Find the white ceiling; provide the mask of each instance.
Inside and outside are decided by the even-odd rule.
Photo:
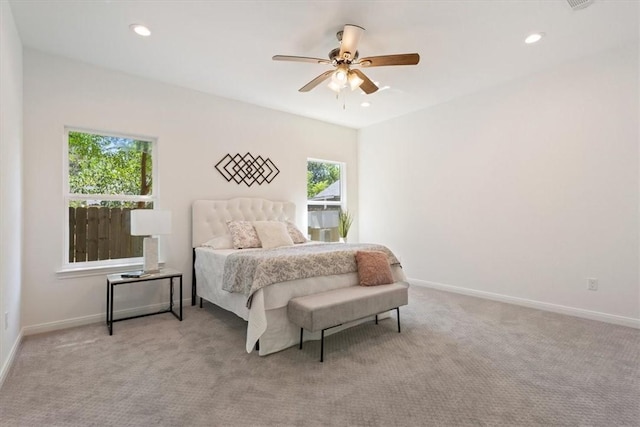
[[[10,0],[12,11],[24,46],[139,76],[350,127],[359,128],[440,103],[518,77],[539,71],[559,63],[639,39],[639,5],[637,1],[596,0],[589,8],[575,11],[563,0],[360,1],[231,1],[109,0],[59,1]],[[370,95],[349,91],[340,101],[324,83],[307,94],[296,91],[316,76],[329,69],[327,65],[272,61],[271,57],[276,54],[326,58],[330,50],[338,46],[335,35],[347,22],[367,28],[359,45],[360,57],[399,53],[419,52],[422,61],[416,66],[400,66],[363,69],[371,79],[392,88]],[[149,38],[141,38],[128,30],[131,23],[146,24],[153,32]],[[525,45],[523,39],[532,31],[543,31],[547,36],[536,45]],[[366,109],[359,105],[367,99],[372,105]]]

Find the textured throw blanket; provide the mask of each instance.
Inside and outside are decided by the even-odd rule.
[[[331,243],[329,244],[300,245],[256,251],[238,252],[231,254],[226,259],[223,276],[223,289],[230,292],[243,293],[249,296],[249,301],[254,292],[268,285],[281,282],[312,277],[357,272],[357,265],[355,259],[355,252],[359,250],[373,250],[385,252],[388,256],[390,265],[399,265],[399,261],[391,251],[384,246],[375,244],[357,244]]]

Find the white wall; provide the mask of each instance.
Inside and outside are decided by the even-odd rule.
[[[640,326],[640,300],[638,276],[639,238],[638,45],[630,45],[572,62],[539,74],[370,127],[359,131],[360,212],[360,240],[380,240],[399,253],[408,276],[441,288],[507,300]],[[586,277],[599,278],[599,291],[587,291]]]
[[[22,162],[23,84],[22,70],[23,66],[22,45],[14,23],[13,16],[8,2],[2,1],[0,5],[0,385],[19,342],[21,310],[22,254]],[[5,313],[8,313],[8,324],[5,324]]]
[[[173,233],[165,240],[168,266],[180,269],[185,273],[185,294],[189,294],[191,281],[190,208],[192,200],[203,198],[261,197],[279,200],[293,200],[298,207],[298,225],[306,225],[306,159],[310,157],[347,162],[348,168],[348,191],[350,195],[350,209],[357,211],[357,131],[123,74],[25,49],[24,65],[25,225],[24,325],[28,333],[51,329],[70,324],[101,320],[105,309],[105,275],[74,278],[65,278],[55,274],[63,260],[64,212],[62,167],[65,125],[107,131],[157,137],[158,146],[160,206],[173,212]],[[227,182],[213,167],[226,153],[256,153],[271,158],[281,172],[272,183],[248,187]],[[152,285],[140,291],[121,289],[116,295],[116,308],[126,309],[161,302],[164,296]]]

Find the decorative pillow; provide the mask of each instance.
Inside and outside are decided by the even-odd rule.
[[[304,243],[308,241],[304,234],[299,230],[295,224],[290,221],[286,221],[286,227],[289,234],[291,238],[295,244]]]
[[[227,225],[231,234],[233,245],[234,248],[238,249],[253,248],[257,248],[261,247],[261,243],[255,229],[250,221],[227,221]]]
[[[359,283],[362,286],[372,286],[390,284],[394,282],[388,258],[386,253],[379,251],[357,251],[355,255],[358,269]]]
[[[230,234],[226,234],[217,236],[202,244],[202,246],[209,247],[215,249],[230,249],[234,248],[232,238]]]
[[[292,246],[294,243],[287,230],[287,227],[285,223],[277,221],[255,221],[253,224],[263,248],[274,248],[286,246]]]

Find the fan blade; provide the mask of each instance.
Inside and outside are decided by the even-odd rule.
[[[334,70],[330,70],[318,76],[314,79],[298,90],[301,92],[308,92],[327,79],[334,73]]]
[[[351,60],[356,54],[357,50],[357,46],[362,35],[365,29],[362,27],[356,25],[346,24],[344,28],[340,47],[339,58],[347,60]],[[349,53],[348,58],[344,56],[347,51]]]
[[[369,79],[362,71],[355,69],[354,69],[350,71],[354,73],[355,73],[359,78],[363,80],[363,83],[359,86],[366,94],[370,94],[375,92],[379,89],[378,86],[376,86],[374,82]]]
[[[285,61],[302,62],[306,62],[322,64],[331,64],[331,62],[327,59],[316,58],[308,57],[294,56],[280,55],[276,55],[271,58],[277,61]]]
[[[378,56],[363,58],[358,61],[358,65],[365,67],[385,66],[400,65],[415,65],[419,63],[420,57],[418,53],[411,53],[407,54],[402,54],[388,55]]]

